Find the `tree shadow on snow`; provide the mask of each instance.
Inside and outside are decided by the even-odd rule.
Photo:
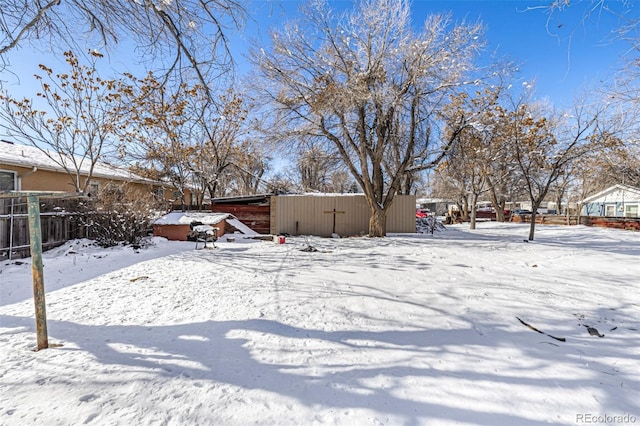
[[[638,376],[611,365],[607,358],[635,356],[630,352],[640,346],[637,322],[618,309],[589,312],[579,318],[573,318],[552,332],[558,334],[564,332],[568,342],[558,342],[507,319],[511,324],[477,324],[478,328],[428,329],[372,331],[364,330],[330,331],[293,326],[274,320],[213,321],[167,326],[93,326],[64,321],[49,321],[50,335],[68,346],[56,350],[73,350],[67,342],[73,342],[80,350],[90,352],[98,363],[136,371],[148,371],[168,378],[177,377],[222,383],[247,389],[263,390],[297,400],[304,406],[349,409],[369,409],[406,419],[404,424],[418,424],[430,420],[490,425],[501,424],[535,424],[541,422],[530,417],[493,409],[491,403],[474,406],[474,387],[512,386],[533,388],[534,395],[548,391],[569,393],[587,388],[597,389],[603,407],[626,405],[631,413],[640,411],[636,398],[640,387]],[[449,401],[470,401],[464,404],[429,403],[429,389],[424,396],[401,393],[405,381],[431,383],[439,379],[457,380],[461,387],[440,389]],[[518,352],[532,363],[524,364],[518,359],[500,361],[508,371],[494,370],[497,347]],[[19,327],[33,332],[33,319],[24,317],[0,316],[3,327]],[[608,333],[605,338],[589,336],[580,322],[590,321]],[[557,367],[559,362],[568,371],[579,371],[583,374],[548,377],[544,370]],[[453,355],[458,363],[441,366],[437,360],[446,360]],[[575,413],[554,413],[567,419],[575,419]],[[613,323],[618,324],[617,332],[609,331]],[[523,399],[527,395],[512,396]]]

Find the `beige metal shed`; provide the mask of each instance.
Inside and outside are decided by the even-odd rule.
[[[271,201],[271,234],[312,235],[328,237],[335,233],[341,236],[367,235],[369,230],[370,210],[363,194],[304,194],[302,195],[288,195],[272,196]],[[416,205],[416,197],[411,195],[397,195],[387,217],[387,233],[416,233],[415,213]]]

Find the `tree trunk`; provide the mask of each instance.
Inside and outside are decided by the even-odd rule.
[[[204,199],[205,195],[204,191],[200,191],[202,192],[197,193],[196,199],[197,209],[199,210],[203,210],[204,208]]]
[[[529,232],[528,241],[533,241],[534,239],[535,227],[535,223],[537,214],[535,210],[533,210],[531,216],[530,228]]]
[[[563,209],[562,199],[564,196],[564,191],[558,191],[556,194],[555,200],[556,206],[556,214],[559,215],[563,214],[562,208]]]
[[[476,228],[476,214],[477,210],[476,208],[478,196],[479,195],[474,193],[473,195],[472,193],[472,202],[470,203],[472,207],[471,209],[470,216],[470,228],[468,229],[475,230]]]
[[[504,210],[505,202],[504,197],[500,200],[499,200],[496,188],[493,184],[491,179],[487,175],[486,180],[489,187],[489,194],[492,205],[494,207],[496,215],[496,222],[504,222],[505,220]]]
[[[469,207],[468,198],[465,196],[462,201],[462,220],[465,221],[469,218]]]
[[[376,204],[371,207],[371,215],[369,223],[369,237],[382,237],[386,236],[386,215],[387,211]]]
[[[536,223],[537,211],[541,203],[542,202],[532,202],[532,207],[531,220],[529,234],[528,241],[533,241],[534,240],[534,236]]]
[[[495,190],[489,191],[491,203],[495,210],[496,218],[496,222],[505,222],[504,208],[505,204],[505,200],[499,200]]]

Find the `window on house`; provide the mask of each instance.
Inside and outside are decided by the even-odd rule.
[[[625,211],[625,217],[638,217],[638,213],[639,209],[638,210],[638,205],[627,205]]]
[[[0,191],[12,191],[17,190],[17,182],[16,173],[11,171],[0,171]]]
[[[605,216],[612,217],[616,216],[615,211],[615,205],[606,205]]]
[[[164,188],[162,187],[155,187],[153,190],[153,194],[158,198],[162,200],[165,197],[164,192]]]
[[[89,194],[93,197],[94,197],[98,196],[99,192],[99,187],[98,183],[93,183],[92,181],[89,186]]]

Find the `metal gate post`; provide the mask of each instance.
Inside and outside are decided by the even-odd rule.
[[[14,216],[14,201],[15,201],[12,197],[11,201],[10,216],[10,221],[9,242],[9,247],[8,260],[12,260],[13,242],[13,238]]]
[[[37,343],[36,351],[41,349],[48,348],[48,339],[46,317],[46,310],[43,271],[42,252],[42,242],[39,199],[38,195],[28,195],[28,212],[30,239],[30,245],[32,264],[33,287],[35,308]]]

